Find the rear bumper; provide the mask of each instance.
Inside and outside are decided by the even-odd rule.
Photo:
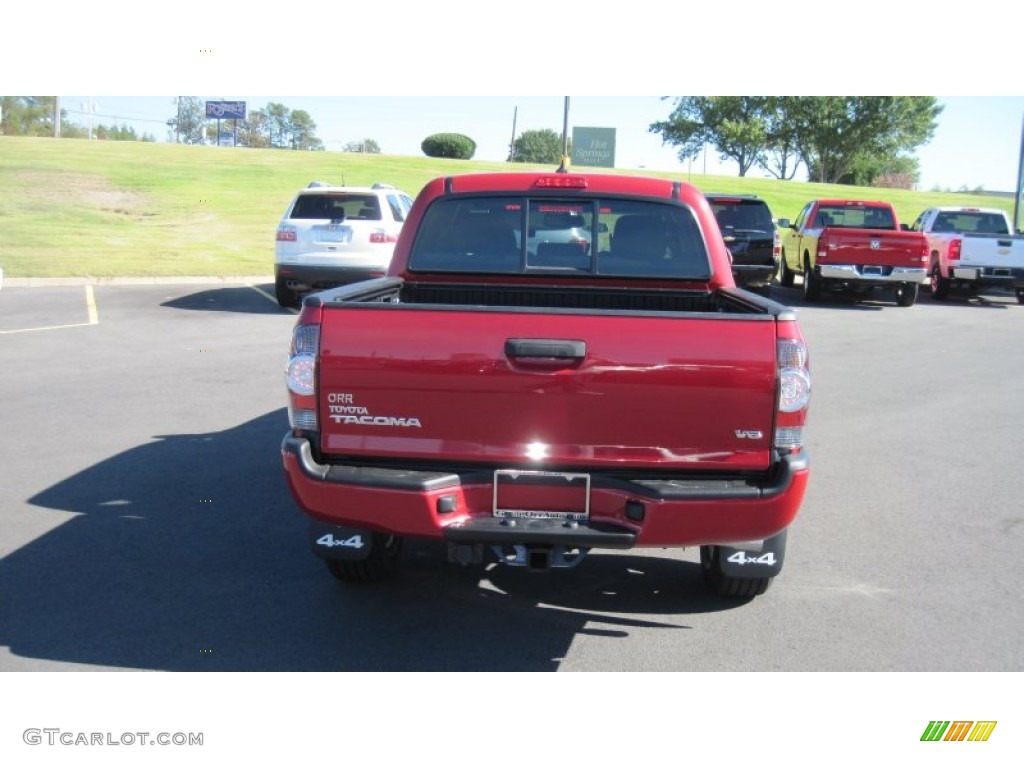
[[[768,285],[771,281],[777,270],[777,264],[761,265],[751,265],[733,264],[732,269],[734,279],[737,285],[742,286],[761,286]]]
[[[300,289],[327,288],[350,284],[378,278],[386,274],[387,266],[375,267],[314,266],[290,264],[275,264],[275,280],[284,280],[292,290]]]
[[[1016,268],[985,266],[953,266],[951,270],[951,278],[958,281],[968,282],[975,285],[984,286],[1024,287],[1024,268]]]
[[[821,277],[825,279],[831,279],[870,285],[881,285],[889,283],[926,283],[928,279],[926,268],[896,267],[887,266],[879,267],[863,265],[851,265],[819,264],[817,268]]]
[[[298,505],[315,521],[417,538],[444,539],[457,543],[559,544],[569,546],[616,548],[686,546],[729,543],[768,538],[787,528],[796,516],[805,491],[809,473],[809,460],[804,452],[785,457],[772,472],[757,480],[746,478],[691,478],[681,474],[658,478],[591,473],[590,518],[585,521],[537,520],[504,520],[493,517],[493,471],[486,469],[449,472],[316,463],[308,440],[288,434],[282,444],[282,455],[287,482]]]

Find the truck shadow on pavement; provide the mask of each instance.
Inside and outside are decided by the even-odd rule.
[[[307,548],[305,519],[287,492],[277,448],[287,428],[284,408],[227,430],[203,434],[166,435],[103,460],[32,497],[29,503],[78,515],[0,560],[0,643],[21,657],[130,669],[275,671],[290,670],[384,671],[389,670],[557,670],[576,637],[585,635],[616,643],[634,633],[687,629],[686,616],[736,607],[704,596],[697,564],[654,555],[592,554],[578,568],[538,575],[505,567],[463,567],[447,562],[439,542],[407,542],[402,569],[394,582],[377,585],[344,585],[335,581]],[[679,658],[679,669],[699,667],[699,659]]]
[[[799,286],[795,288],[787,288],[773,284],[770,299],[792,308],[852,310],[866,312],[876,312],[892,308],[898,308],[889,295],[880,294],[876,297],[863,298],[837,292],[824,292],[819,300],[814,302],[809,302],[803,297],[802,290]]]
[[[939,300],[928,294],[926,301],[936,306],[963,307],[981,307],[991,309],[1005,310],[1017,304],[1015,296],[1011,295],[1004,296],[999,294],[987,295],[966,291],[951,290],[946,300]]]
[[[899,307],[889,295],[877,291],[866,298],[860,298],[839,292],[825,292],[820,300],[812,303],[805,300],[799,287],[789,288],[773,285],[770,299],[784,305],[796,308],[813,308],[870,311],[878,311],[888,309],[902,311],[906,308]],[[923,288],[914,305],[964,307],[982,307],[1005,310],[1018,303],[1013,293],[984,295],[968,291],[952,290],[946,300],[935,299],[927,288]]]
[[[228,312],[248,314],[290,314],[295,312],[280,307],[276,302],[273,284],[254,284],[212,288],[203,290],[163,302],[160,306],[181,310],[213,312]]]

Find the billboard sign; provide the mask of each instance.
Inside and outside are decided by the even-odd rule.
[[[245,119],[246,115],[246,102],[242,101],[205,101],[206,111],[206,117],[209,119]]]
[[[577,165],[608,168],[614,168],[615,154],[615,128],[589,127],[574,127],[572,136],[571,159],[572,165]]]

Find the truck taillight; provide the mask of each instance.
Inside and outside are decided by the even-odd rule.
[[[297,241],[297,232],[293,229],[278,229],[276,237],[277,241],[289,242],[293,242]]]
[[[962,240],[959,238],[955,238],[950,241],[948,252],[948,259],[952,261],[959,260],[961,255]]]
[[[808,364],[808,355],[805,343],[801,339],[784,338],[777,340],[777,358],[779,386],[774,446],[784,452],[794,452],[803,447],[803,432],[811,391],[811,382]]]
[[[772,252],[773,260],[777,262],[781,259],[781,238],[779,233],[776,229],[773,234],[773,247]]]
[[[319,342],[319,325],[300,325],[296,326],[293,332],[286,372],[286,381],[289,394],[289,421],[292,428],[298,430],[316,430],[318,426],[316,400],[316,370]]]

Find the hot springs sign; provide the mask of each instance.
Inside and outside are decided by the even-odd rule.
[[[571,158],[572,165],[608,168],[614,168],[615,162],[615,128],[587,127],[573,127]]]

